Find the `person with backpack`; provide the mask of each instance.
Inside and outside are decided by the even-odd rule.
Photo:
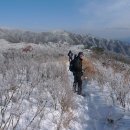
[[[76,87],[78,84],[78,92],[76,92],[80,95],[82,95],[82,81],[81,77],[83,76],[82,67],[82,65],[83,55],[84,57],[83,52],[79,52],[77,57],[74,58],[70,63],[70,70],[73,74],[74,78],[73,88],[75,93],[76,91]]]
[[[68,54],[69,58],[69,62],[71,62],[73,59],[73,54],[71,50],[70,50]]]
[[[75,53],[74,58],[70,63],[69,71],[70,70],[72,72],[74,77],[75,77],[74,64],[75,61],[77,57],[77,53],[76,55]],[[73,91],[76,92],[76,81],[74,79],[73,86]]]

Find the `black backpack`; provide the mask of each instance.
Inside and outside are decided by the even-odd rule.
[[[74,68],[75,63],[75,59],[73,59],[70,63],[69,70],[72,72],[74,72],[74,70],[75,66]]]

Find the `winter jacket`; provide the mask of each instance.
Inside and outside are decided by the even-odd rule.
[[[74,64],[73,68],[74,66],[74,71],[75,75],[76,73],[82,75],[83,74],[82,71],[82,58],[81,60],[78,56],[75,60]]]

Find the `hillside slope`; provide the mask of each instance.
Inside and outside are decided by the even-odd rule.
[[[117,40],[109,40],[101,38],[97,38],[86,34],[87,35],[78,34],[62,31],[60,31],[44,32],[38,33],[29,31],[13,30],[4,29],[0,29],[0,39],[5,39],[10,42],[15,43],[22,42],[26,42],[39,44],[50,43],[67,43],[71,45],[77,45],[81,44],[85,45],[86,48],[94,47],[98,47],[102,48],[106,51],[109,51],[119,53],[125,55],[130,56],[130,46],[127,44],[121,41]]]

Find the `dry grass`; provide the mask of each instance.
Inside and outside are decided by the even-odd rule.
[[[129,69],[125,71],[124,76],[124,80],[127,85],[130,81],[130,70]]]
[[[69,126],[72,120],[74,120],[74,113],[72,112],[68,112],[63,122],[63,125],[66,130]]]
[[[69,83],[67,70],[66,65],[67,59],[63,52],[59,49],[53,48],[39,48],[35,47],[32,51],[27,53],[23,53],[19,50],[16,49],[12,51],[8,50],[2,53],[3,57],[3,61],[0,64],[0,76],[1,74],[0,81],[2,86],[0,86],[1,91],[0,96],[1,102],[3,109],[1,110],[0,123],[0,129],[4,130],[8,127],[17,129],[19,124],[20,120],[24,119],[23,116],[27,112],[21,108],[25,107],[27,111],[28,109],[32,110],[31,106],[35,107],[38,111],[36,111],[32,117],[28,117],[28,122],[24,124],[23,129],[29,129],[33,130],[35,129],[39,129],[41,123],[44,123],[44,118],[47,118],[47,114],[59,111],[58,115],[53,114],[54,119],[49,119],[53,121],[52,122],[56,120],[57,129],[61,129],[64,127],[69,127],[69,124],[73,118],[73,114],[69,111],[73,109],[74,103],[74,96]],[[13,112],[14,114],[17,110],[18,115],[14,116],[11,115],[6,119],[8,113]],[[29,106],[23,105],[25,101],[29,104]],[[14,125],[10,124],[11,119]],[[49,112],[47,111],[48,107],[50,110]],[[12,108],[8,107],[12,105]],[[32,102],[36,101],[37,103]]]
[[[86,58],[82,60],[84,61],[82,62],[83,66],[84,76],[88,78],[86,79],[90,79],[90,80],[95,77],[96,71],[96,69],[92,62],[91,63],[90,59]]]

